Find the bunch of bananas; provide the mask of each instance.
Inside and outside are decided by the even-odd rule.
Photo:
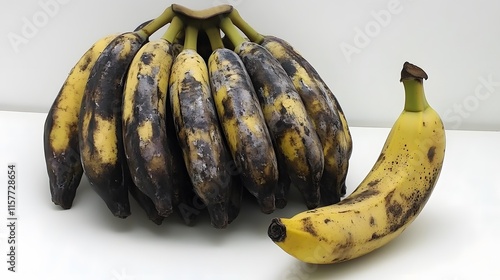
[[[361,256],[385,245],[404,231],[419,214],[430,197],[442,169],[446,145],[444,128],[440,117],[424,98],[423,81],[428,76],[421,68],[405,62],[400,76],[405,90],[405,108],[396,121],[374,166],[356,189],[346,197],[345,183],[352,149],[352,142],[347,121],[337,99],[312,66],[288,43],[278,37],[261,35],[245,22],[232,6],[224,5],[196,12],[174,3],[157,18],[140,25],[135,31],[107,36],[97,41],[82,57],[71,71],[48,113],[44,130],[44,147],[52,201],[66,210],[71,207],[84,172],[92,187],[104,201],[114,216],[124,218],[130,215],[129,194],[136,200],[153,222],[159,224],[173,212],[178,212],[188,225],[194,222],[201,208],[206,209],[215,228],[224,228],[238,216],[244,192],[251,194],[264,214],[286,206],[291,185],[298,189],[308,210],[289,218],[273,218],[267,236],[286,252],[304,262],[321,264],[341,262]],[[161,39],[148,40],[155,31],[169,25]]]
[[[308,209],[338,203],[346,192],[345,182],[352,149],[352,141],[347,122],[338,100],[311,65],[288,43],[276,37],[261,35],[246,22],[231,5],[223,5],[200,11],[173,4],[158,17],[139,26],[135,31],[107,36],[97,41],[82,57],[71,71],[48,113],[44,129],[44,147],[52,201],[66,210],[71,207],[81,178],[85,174],[91,186],[103,200],[113,215],[124,218],[130,215],[129,194],[133,196],[154,223],[159,224],[173,212],[179,212],[187,224],[194,222],[200,201],[208,211],[213,227],[224,228],[239,215],[244,191],[254,197],[263,213],[271,213],[277,208],[285,208],[291,185],[298,189]],[[151,35],[164,26],[168,26],[161,38],[150,40]]]

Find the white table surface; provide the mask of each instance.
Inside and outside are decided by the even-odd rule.
[[[448,130],[445,164],[434,192],[421,214],[401,236],[381,249],[358,259],[335,265],[306,265],[291,257],[274,244],[267,236],[267,228],[272,217],[279,216],[287,217],[305,209],[299,198],[293,195],[287,207],[269,215],[261,214],[255,204],[246,202],[236,220],[225,230],[217,230],[210,227],[207,216],[201,216],[196,225],[188,228],[176,215],[167,218],[161,226],[154,225],[132,199],[132,216],[122,220],[114,217],[84,179],[81,184],[71,210],[63,210],[51,203],[43,153],[42,137],[45,114],[35,113],[0,112],[0,181],[4,188],[0,195],[0,279],[95,279],[116,280],[149,279],[250,279],[254,280],[277,279],[295,280],[316,279],[426,279],[452,280],[473,279],[500,279],[500,267],[496,256],[500,248],[500,132],[462,131]],[[351,127],[354,146],[347,182],[349,194],[367,173],[378,156],[389,129]],[[16,273],[7,271],[8,236],[7,205],[7,163],[15,163],[17,167],[17,254]]]

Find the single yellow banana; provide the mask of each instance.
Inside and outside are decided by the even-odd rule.
[[[316,71],[311,71],[312,67],[308,61],[304,58],[287,42],[279,38],[272,36],[265,36],[261,44],[278,60],[293,82],[295,88],[301,97],[307,111],[314,125],[315,131],[317,132],[323,147],[323,153],[325,158],[324,169],[320,187],[322,203],[326,205],[337,203],[345,193],[345,182],[351,150],[345,143],[350,140],[346,138],[346,134],[349,133],[347,125],[344,127],[339,114],[337,105],[333,101],[322,84],[318,80],[319,76]]]
[[[228,169],[231,159],[229,152],[226,147],[219,123],[210,88],[208,69],[204,60],[196,51],[198,31],[195,27],[187,25],[184,48],[174,60],[169,85],[170,102],[178,139],[183,152],[183,157],[195,191],[200,198],[206,205],[211,218],[212,225],[217,228],[225,228],[228,223],[228,210],[230,197],[231,175]]]
[[[420,68],[406,61],[400,76],[405,89],[405,105],[403,111],[393,126],[384,145],[380,155],[370,172],[354,191],[339,203],[303,212],[289,218],[274,218],[269,227],[268,236],[286,252],[304,262],[318,264],[337,263],[359,257],[383,246],[401,234],[419,214],[428,200],[438,180],[444,160],[446,142],[443,124],[439,115],[426,101],[423,85],[423,79],[427,79],[427,74]]]
[[[239,57],[234,51],[224,48],[220,48],[213,51],[208,61],[211,87],[220,122],[233,159],[240,170],[240,174],[243,184],[250,193],[256,197],[263,213],[272,213],[275,208],[275,200],[274,193],[278,179],[278,168],[272,141],[257,97],[253,87],[252,82],[246,71],[243,63]]]
[[[106,36],[96,41],[92,47],[83,55],[72,69],[53,103],[47,115],[44,126],[44,148],[46,165],[48,174],[51,197],[53,202],[65,209],[71,208],[74,199],[83,174],[79,150],[77,125],[84,92],[91,70],[99,56],[105,48],[119,34]]]
[[[123,86],[128,68],[135,55],[148,37],[136,32],[126,32],[115,38],[104,50],[97,60],[91,72],[85,91],[81,106],[79,124],[78,123],[80,153],[84,171],[92,187],[104,201],[111,212],[117,217],[124,218],[130,215],[130,208],[128,194],[128,187],[124,179],[124,172],[129,172],[124,164],[125,158],[123,149],[122,128],[121,122]]]

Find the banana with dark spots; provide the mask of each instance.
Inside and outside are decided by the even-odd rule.
[[[223,132],[233,159],[240,171],[241,181],[246,188],[257,200],[263,213],[272,213],[275,208],[275,200],[274,193],[278,180],[278,170],[276,157],[271,139],[260,105],[251,81],[240,58],[234,51],[224,48],[218,48],[211,53],[208,63],[212,93]]]
[[[167,91],[165,122],[167,137],[167,148],[170,152],[171,157],[172,179],[172,203],[175,211],[182,219],[186,225],[193,225],[204,208],[196,203],[197,197],[194,191],[184,160],[181,146],[178,141],[170,99],[170,93]],[[177,43],[173,43],[174,57],[176,57],[182,50],[182,45]]]
[[[166,217],[173,212],[172,199],[173,181],[171,153],[167,146],[168,137],[176,137],[175,134],[167,135],[165,122],[166,118],[166,103],[169,78],[172,64],[175,57],[172,43],[162,38],[147,43],[139,50],[132,61],[128,71],[123,97],[123,110],[122,117],[124,149],[132,177],[136,186],[153,201],[159,214]]]
[[[427,102],[423,86],[423,79],[427,79],[427,75],[421,68],[406,62],[401,73],[401,78],[405,91],[405,108],[393,125],[379,156],[373,167],[356,189],[339,203],[299,213],[291,218],[274,218],[268,229],[268,236],[283,250],[298,259],[307,263],[324,264],[343,262],[365,255],[389,243],[405,231],[421,212],[429,199],[438,180],[444,161],[446,142],[445,130],[440,116]]]
[[[71,70],[52,105],[45,120],[43,141],[46,166],[49,179],[50,192],[53,203],[60,206],[64,209],[71,208],[79,185],[83,174],[83,169],[80,157],[78,137],[78,121],[80,114],[80,109],[86,85],[92,69],[96,62],[99,56],[106,47],[119,34],[106,36],[96,41],[85,53]]]
[[[315,129],[322,143],[324,156],[324,169],[321,181],[321,199],[323,204],[327,205],[337,203],[345,193],[345,181],[348,169],[348,164],[352,148],[352,144],[348,144],[350,137],[346,140],[346,135],[349,133],[347,125],[343,125],[338,109],[338,103],[334,103],[327,91],[326,86],[318,81],[319,77],[316,71],[311,71],[312,67],[309,62],[298,53],[292,46],[282,39],[272,36],[265,36],[261,44],[278,60],[293,82],[295,88],[301,97],[307,111],[314,125]]]
[[[237,46],[235,52],[240,56],[251,79],[259,99],[265,119],[277,148],[278,158],[282,157],[292,184],[298,188],[304,198],[306,205],[309,209],[317,207],[320,203],[320,182],[324,167],[324,157],[321,143],[303,103],[294,86],[292,81],[283,68],[270,52],[260,45],[253,42],[246,41]]]
[[[230,196],[231,176],[227,166],[231,163],[231,157],[224,142],[222,132],[219,125],[216,111],[211,93],[207,66],[203,58],[193,49],[186,48],[175,58],[169,84],[170,101],[179,143],[182,149],[184,161],[195,192],[206,205],[211,218],[211,224],[217,228],[225,228],[228,223],[228,211]]]
[[[130,215],[130,207],[128,193],[128,187],[124,179],[124,172],[128,172],[127,167],[122,163],[126,160],[123,146],[122,131],[122,98],[125,79],[127,71],[132,60],[148,37],[139,32],[126,32],[115,38],[103,51],[95,63],[86,86],[80,112],[80,117],[78,125],[79,137],[79,146],[83,168],[91,186],[104,201],[114,216],[124,218]]]

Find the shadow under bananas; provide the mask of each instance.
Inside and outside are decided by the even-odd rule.
[[[240,211],[237,217],[224,229],[216,229],[210,223],[208,212],[203,204],[197,202],[180,211],[176,211],[164,219],[160,225],[153,223],[137,202],[130,196],[131,215],[124,219],[117,218],[109,213],[106,206],[92,189],[87,179],[83,177],[75,198],[73,212],[85,205],[81,210],[87,213],[83,216],[88,217],[83,223],[90,224],[103,231],[122,233],[130,233],[138,231],[158,240],[173,240],[180,242],[193,243],[193,241],[208,244],[212,243],[217,244],[223,243],[231,237],[241,238],[241,235],[256,237],[261,236],[266,240],[268,227],[272,218],[279,216],[291,216],[298,212],[307,209],[303,202],[300,193],[294,188],[290,189],[287,206],[282,209],[276,209],[272,214],[265,214],[260,211],[260,206],[253,196],[247,190],[243,192]],[[183,219],[182,212],[196,215],[191,225],[187,225]],[[200,232],[205,233],[200,236]]]

